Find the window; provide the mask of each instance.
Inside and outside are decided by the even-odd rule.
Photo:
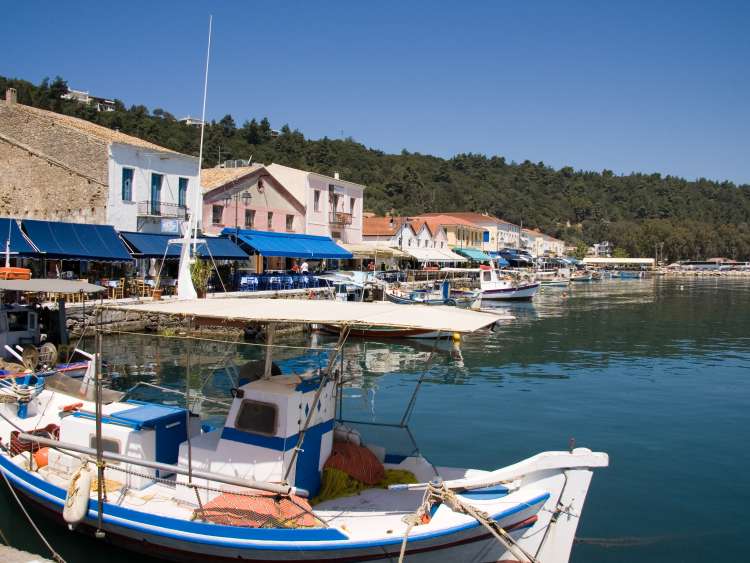
[[[273,230],[273,212],[268,211],[267,216],[267,229],[269,230]]]
[[[129,202],[133,200],[133,196],[132,189],[134,170],[131,168],[122,168],[122,201],[127,201]]]
[[[354,215],[355,203],[356,201],[354,197],[350,197],[350,214]]]
[[[161,192],[163,179],[163,175],[154,173],[152,173],[151,178],[151,215],[160,215],[161,199]]]
[[[483,271],[483,280],[486,281],[491,281],[491,274],[489,271],[485,271],[484,273]]]
[[[245,212],[245,227],[248,228],[252,229],[254,225],[255,211],[255,210],[246,209]]]
[[[183,208],[187,207],[186,203],[187,199],[188,179],[183,177],[179,178],[178,197],[178,205]]]
[[[243,431],[250,432],[272,436],[276,434],[277,418],[277,405],[246,399],[241,404],[234,424],[236,429]]]
[[[293,231],[294,229],[294,215],[286,215],[286,230],[289,231]]]
[[[28,311],[16,311],[7,313],[8,331],[11,332],[24,331],[28,330]]]
[[[102,447],[103,451],[111,453],[120,454],[120,443],[118,440],[107,438],[102,438]],[[91,434],[90,437],[89,447],[96,450],[97,444],[96,434]]]
[[[314,211],[319,213],[320,209],[320,190],[315,190],[314,193]]]
[[[219,205],[212,205],[212,224],[217,225],[222,224],[223,212],[223,206]]]

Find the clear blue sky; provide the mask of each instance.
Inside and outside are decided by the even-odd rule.
[[[208,14],[214,14],[214,38],[209,87],[208,115],[215,120],[230,112],[239,124],[247,118],[267,115],[276,129],[287,122],[311,138],[351,136],[367,145],[390,152],[407,150],[446,156],[461,152],[498,154],[515,161],[529,160],[594,170],[643,171],[750,183],[750,2],[600,2],[501,2],[430,2],[426,1],[330,2],[229,1],[215,2],[44,2],[31,0],[4,5],[0,22],[0,74],[39,82],[43,77],[61,75],[74,87],[100,95],[162,108],[178,116],[199,115]]]

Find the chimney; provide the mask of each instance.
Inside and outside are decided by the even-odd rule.
[[[8,88],[6,91],[6,103],[10,104],[14,104],[17,103],[17,92],[15,88]]]
[[[334,179],[338,180],[340,179],[340,175],[339,172],[334,172]]]

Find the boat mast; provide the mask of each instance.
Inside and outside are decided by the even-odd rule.
[[[208,43],[204,79],[198,164],[198,180],[191,213],[189,215],[189,221],[183,235],[178,272],[177,297],[180,300],[197,299],[197,294],[192,279],[190,267],[195,258],[197,242],[198,226],[198,214],[202,211],[201,198],[202,187],[201,178],[206,111],[207,89],[212,27],[212,15],[209,15]]]

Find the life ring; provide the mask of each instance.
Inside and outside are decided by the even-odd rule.
[[[78,471],[72,476],[68,486],[63,512],[63,517],[71,529],[83,520],[88,512],[92,479],[92,473],[88,467],[88,460],[84,460],[81,465]]]

